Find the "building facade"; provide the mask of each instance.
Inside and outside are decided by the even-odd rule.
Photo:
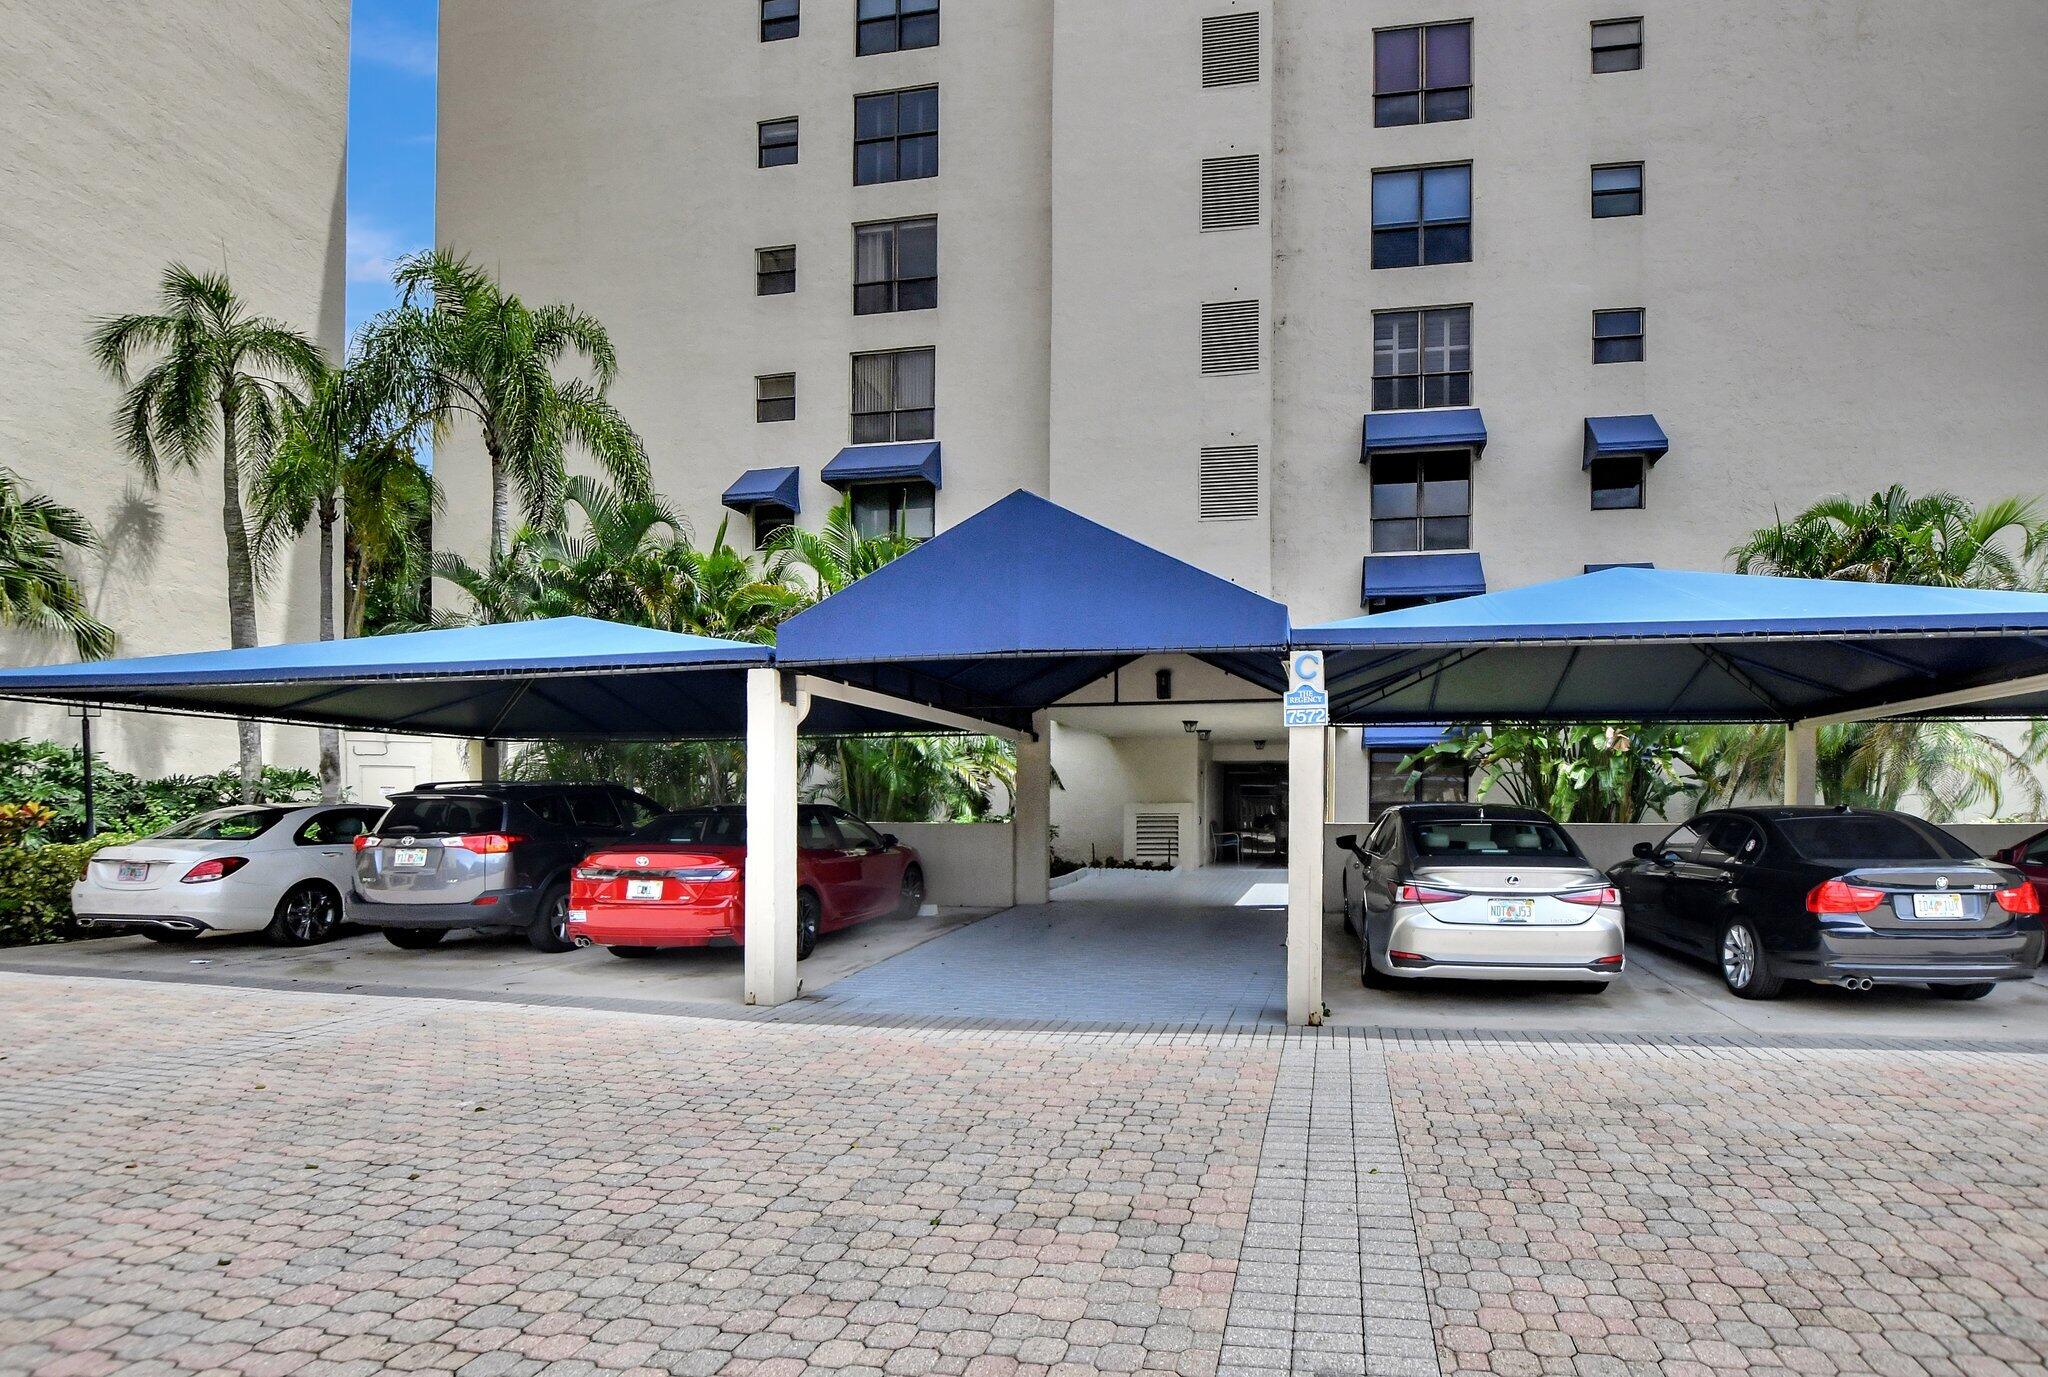
[[[2033,439],[2048,421],[2041,328],[2048,323],[2048,113],[2035,75],[2048,53],[2048,8],[2028,0],[1827,0],[1817,3],[1555,0],[1483,8],[1437,0],[741,0],[673,7],[599,0],[571,27],[548,0],[443,0],[439,232],[531,297],[575,300],[610,326],[625,366],[615,396],[648,440],[658,485],[706,534],[729,517],[737,544],[785,519],[812,524],[845,491],[863,523],[925,533],[1023,487],[1289,604],[1298,623],[1634,562],[1714,569],[1748,532],[1827,493],[1947,487],[1976,500],[2043,490]],[[1188,805],[1180,857],[1251,817],[1270,787],[1264,729],[1229,705],[1195,731],[1103,727],[1058,745],[1064,844],[1125,855],[1139,805]],[[443,449],[448,540],[474,552],[486,524],[480,455],[459,443]],[[1339,812],[1362,811],[1375,757],[1353,732],[1338,751]]]
[[[35,489],[84,512],[101,535],[105,549],[74,567],[95,614],[118,632],[123,656],[218,648],[228,636],[218,461],[148,488],[120,447],[112,419],[121,390],[96,370],[86,344],[96,318],[153,308],[162,271],[171,262],[225,272],[252,310],[296,325],[339,359],[344,333],[344,187],[347,116],[348,0],[184,0],[173,6],[72,0],[7,0],[7,41],[0,46],[0,248],[11,347],[0,354],[0,461]],[[118,765],[147,774],[219,771],[235,764],[233,724],[188,722],[168,731],[161,719],[111,713],[100,725],[98,743]],[[317,635],[311,544],[286,552],[270,583],[259,624],[265,641]],[[63,712],[0,704],[0,735],[76,740],[77,726]],[[4,636],[0,656],[10,663],[70,660],[72,646],[48,637]],[[302,765],[312,761],[311,733],[275,728],[266,733],[271,760]]]

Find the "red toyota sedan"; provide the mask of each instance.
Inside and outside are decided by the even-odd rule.
[[[746,824],[743,806],[687,809],[657,818],[629,840],[590,854],[573,870],[567,927],[578,946],[602,945],[621,957],[638,957],[663,948],[743,944],[745,932],[744,880]],[[798,812],[798,958],[810,956],[820,934],[899,912],[915,913],[924,901],[925,876],[918,853],[835,807],[807,804]]]

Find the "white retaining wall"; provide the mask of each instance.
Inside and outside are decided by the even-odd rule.
[[[1007,907],[1012,903],[1014,863],[1011,823],[923,823],[873,822],[876,830],[893,834],[920,853],[925,868],[929,901],[942,906]]]

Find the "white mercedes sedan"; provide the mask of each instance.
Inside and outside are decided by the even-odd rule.
[[[202,813],[144,839],[110,846],[96,853],[71,892],[72,911],[82,929],[132,931],[159,942],[187,942],[206,932],[262,932],[281,945],[301,945],[327,941],[342,927],[352,874],[355,837],[370,830],[383,811],[375,806],[340,805],[240,805]]]

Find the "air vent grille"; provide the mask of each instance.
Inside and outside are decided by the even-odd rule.
[[[1205,521],[1244,520],[1259,517],[1259,448],[1255,445],[1203,447],[1200,452],[1198,486],[1199,518]]]
[[[1181,829],[1181,818],[1177,812],[1141,812],[1133,817],[1133,861],[1170,865],[1178,865]]]
[[[1256,371],[1260,365],[1259,328],[1260,304],[1255,300],[1203,303],[1201,310],[1201,373],[1206,374],[1229,374]]]
[[[1201,229],[1205,232],[1253,227],[1260,223],[1260,157],[1253,154],[1204,159],[1202,165]]]
[[[1260,79],[1259,29],[1260,17],[1256,11],[1204,17],[1202,23],[1202,85],[1206,88],[1252,83]]]

